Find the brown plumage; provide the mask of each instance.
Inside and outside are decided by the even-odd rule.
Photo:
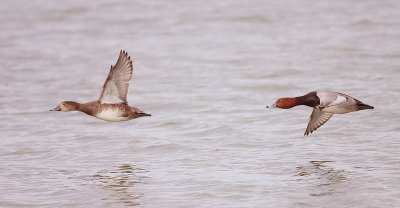
[[[130,57],[126,52],[121,50],[120,54],[115,66],[111,66],[108,76],[102,88],[99,100],[94,101],[82,104],[74,101],[64,101],[51,111],[80,111],[103,120],[110,121],[125,121],[144,116],[152,116],[135,107],[128,106],[127,98],[129,83],[132,77],[133,66]]]

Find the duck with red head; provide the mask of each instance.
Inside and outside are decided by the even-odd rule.
[[[313,108],[313,111],[310,117],[310,120],[306,129],[304,135],[307,135],[311,133],[328,121],[332,116],[334,114],[342,114],[356,111],[361,110],[369,109],[373,109],[374,107],[363,103],[356,99],[342,93],[327,91],[314,91],[305,95],[297,97],[289,98],[280,98],[274,103],[271,105],[265,107],[270,108],[277,108],[288,109],[298,105],[305,105]]]
[[[278,99],[277,99],[275,103],[269,106],[266,107],[269,108],[277,108],[288,109],[293,107],[297,105],[298,103],[297,99],[295,98],[280,98]]]

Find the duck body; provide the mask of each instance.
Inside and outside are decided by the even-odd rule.
[[[92,102],[81,104],[78,110],[89,115],[105,121],[117,122],[118,121],[126,121],[137,118],[145,116],[149,116],[151,115],[144,112],[137,108],[129,106],[128,105],[124,103],[118,104],[102,104],[98,101],[92,101]]]
[[[302,96],[296,97],[298,104],[296,105],[305,105],[310,107],[317,108],[322,111],[334,114],[343,114],[360,110],[369,109],[373,109],[373,107],[365,104],[358,100],[352,97],[342,93],[327,91],[314,91]]]
[[[333,114],[343,114],[356,111],[368,109],[373,109],[374,107],[366,104],[352,97],[342,93],[329,91],[314,91],[305,95],[297,97],[291,98],[280,98],[273,104],[266,107],[275,107],[287,109],[299,105],[304,105],[314,108],[310,118],[305,134],[306,135],[310,134],[325,123],[331,118]]]
[[[55,108],[50,111],[80,111],[89,115],[105,121],[110,121],[114,122],[121,121],[126,121],[137,118],[150,115],[135,107],[132,107],[127,104],[127,96],[130,79],[131,80],[133,68],[130,58],[125,51],[121,51],[117,63],[111,67],[109,74],[102,88],[100,98],[97,100],[82,104],[74,101],[63,101]]]
[[[131,107],[127,105],[121,105],[117,106],[112,104],[103,104],[99,109],[94,116],[102,120],[115,122],[118,121],[125,121],[140,117],[142,116],[137,116],[136,112],[132,111]]]

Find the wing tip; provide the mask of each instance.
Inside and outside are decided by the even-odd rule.
[[[119,56],[122,57],[129,57],[128,54],[129,53],[125,51],[127,50],[120,49],[120,51]]]
[[[127,61],[131,63],[129,64],[132,64],[131,56],[128,55],[128,52],[122,49],[121,48],[119,58],[122,59],[122,58],[126,58]]]
[[[304,134],[304,136],[307,136],[313,132],[313,130],[309,131],[307,128]]]

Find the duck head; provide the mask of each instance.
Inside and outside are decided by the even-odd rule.
[[[266,108],[279,108],[286,109],[291,108],[297,105],[297,99],[295,98],[280,98],[276,100],[276,102],[270,105],[266,106]]]
[[[76,102],[72,101],[65,101],[61,102],[56,108],[49,110],[52,111],[71,111],[78,110],[80,104]]]

